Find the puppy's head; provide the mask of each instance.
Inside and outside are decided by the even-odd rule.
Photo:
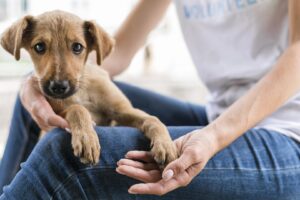
[[[51,11],[35,17],[31,16],[26,16],[22,19],[16,22],[4,32],[1,38],[1,44],[5,50],[15,56],[16,60],[20,60],[20,49],[24,48],[29,52],[35,67],[35,73],[39,81],[39,85],[44,94],[50,97],[63,99],[68,97],[75,93],[80,86],[81,79],[84,74],[84,67],[89,53],[95,49],[97,57],[97,64],[101,65],[102,60],[111,52],[113,45],[113,40],[102,28],[92,21],[84,21],[72,14],[61,11]]]

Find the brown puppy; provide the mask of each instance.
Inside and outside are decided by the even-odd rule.
[[[95,164],[99,162],[100,148],[98,137],[93,128],[93,120],[99,125],[110,125],[113,121],[119,125],[133,126],[140,129],[151,142],[153,155],[158,164],[163,166],[177,158],[177,153],[176,148],[170,137],[166,128],[156,117],[151,116],[140,110],[133,108],[131,104],[118,88],[111,81],[107,73],[97,66],[86,66],[85,64],[89,53],[95,49],[97,57],[97,64],[101,65],[102,60],[112,51],[113,45],[113,41],[105,31],[94,22],[90,21],[84,21],[72,14],[61,11],[51,11],[35,17],[31,16],[26,16],[15,23],[4,32],[1,38],[1,45],[18,60],[20,59],[20,49],[24,48],[30,53],[35,69],[36,87],[45,95],[55,112],[65,118],[69,124],[72,134],[72,145],[75,155],[78,156],[83,163]]]

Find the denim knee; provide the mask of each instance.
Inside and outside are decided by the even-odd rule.
[[[37,171],[37,173],[45,174],[49,174],[49,176],[53,176],[57,175],[64,176],[73,172],[80,164],[79,159],[73,155],[71,143],[71,136],[72,135],[61,129],[56,128],[46,134],[38,143],[34,149],[26,162],[20,166],[31,168]]]
[[[38,143],[28,158],[27,161],[21,164],[21,170],[17,174],[11,184],[4,188],[4,195],[8,198],[14,199],[15,195],[21,196],[25,199],[28,199],[30,193],[30,199],[49,199],[53,193],[56,187],[67,177],[74,172],[78,166],[76,160],[75,161],[72,153],[70,141],[71,135],[59,129],[55,129],[45,135]],[[19,194],[23,191],[27,192],[25,193]]]
[[[43,138],[39,141],[33,152],[32,151],[33,156],[42,156],[45,160],[50,161],[57,159],[61,159],[65,158],[70,157],[72,152],[71,141],[71,134],[61,129],[57,128],[56,128],[45,134]]]
[[[116,163],[119,159],[123,158],[126,153],[131,150],[149,150],[150,144],[148,139],[138,130],[134,128],[126,127],[96,127],[95,129],[98,135],[101,147],[100,162],[98,165],[102,168],[112,168],[116,167]],[[78,158],[74,156],[72,147],[71,142],[71,134],[64,131],[64,130],[56,128],[45,135],[37,145],[32,153],[32,162],[48,162],[48,165],[57,164],[61,164],[65,169],[68,165],[68,168],[78,169],[87,167],[87,165],[82,164]]]

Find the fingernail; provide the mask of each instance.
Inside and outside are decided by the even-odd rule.
[[[138,194],[130,189],[127,191],[131,194]]]
[[[122,175],[124,175],[124,173],[123,173],[117,168],[116,167],[116,172]]]
[[[65,130],[70,133],[71,133],[71,130],[69,128],[65,128]]]
[[[168,170],[163,174],[162,178],[166,181],[170,180],[173,176],[174,174],[173,170],[170,169]]]

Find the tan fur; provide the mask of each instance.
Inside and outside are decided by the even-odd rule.
[[[1,45],[9,52],[19,59],[20,55],[20,48],[25,48],[30,54],[35,67],[35,75],[38,89],[42,91],[46,96],[54,111],[65,118],[69,123],[72,134],[72,145],[75,155],[79,157],[83,163],[95,164],[99,162],[100,147],[97,135],[93,128],[93,120],[99,125],[110,125],[113,121],[119,125],[123,125],[135,127],[144,132],[145,136],[150,139],[155,160],[162,166],[172,161],[177,158],[177,153],[176,148],[170,137],[166,128],[157,118],[137,109],[133,108],[129,101],[110,79],[107,73],[99,67],[93,65],[87,66],[85,64],[88,54],[95,49],[97,56],[97,63],[100,65],[103,59],[112,51],[113,45],[113,41],[105,31],[94,22],[82,20],[76,16],[61,11],[48,12],[36,17],[27,16],[14,24],[7,30],[4,33],[1,39]],[[64,99],[53,98],[44,92],[43,87],[46,82],[54,79],[69,80],[71,86],[75,88],[75,93]],[[33,50],[33,46],[39,42],[44,42],[48,48],[44,55],[39,55]],[[84,51],[79,55],[74,55],[70,48],[73,42],[79,42],[85,47]]]

